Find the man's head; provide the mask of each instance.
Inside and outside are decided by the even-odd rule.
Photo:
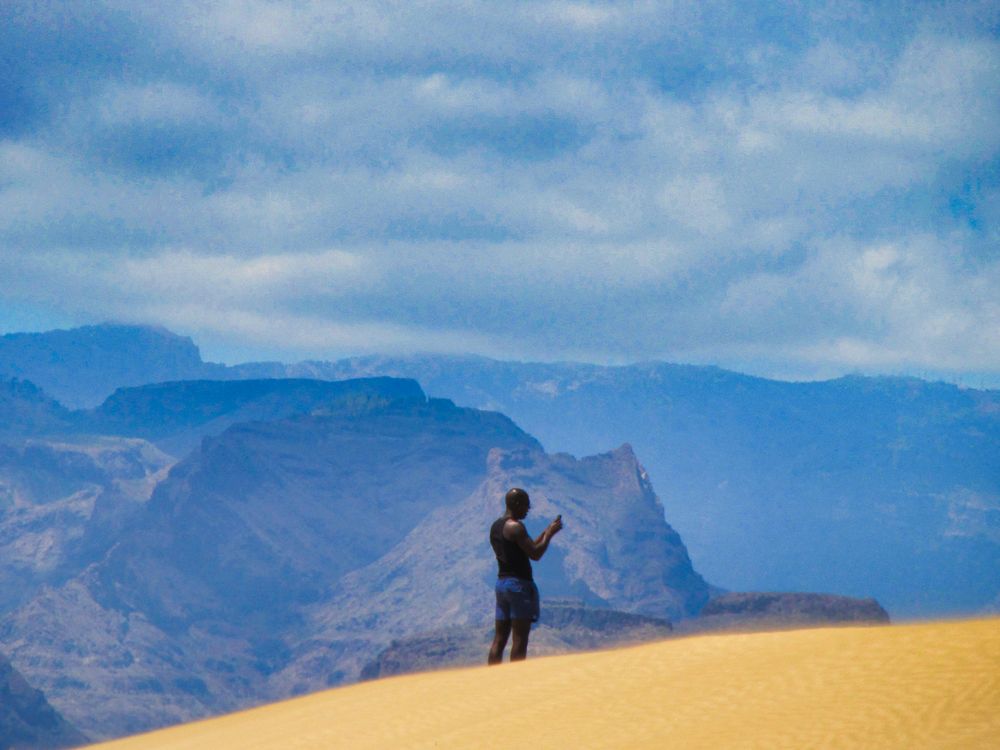
[[[506,508],[511,517],[519,520],[524,518],[527,514],[530,508],[530,500],[527,492],[520,488],[515,487],[510,489],[506,494],[505,498]]]

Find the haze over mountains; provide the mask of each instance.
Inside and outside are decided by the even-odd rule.
[[[432,664],[413,651],[435,643],[442,660],[469,658],[492,616],[483,604],[495,563],[482,535],[510,484],[529,486],[534,501],[529,530],[562,512],[567,527],[538,570],[543,597],[571,598],[540,643],[557,650],[609,642],[598,623],[631,623],[635,637],[658,633],[701,612],[719,584],[744,591],[815,591],[877,598],[894,616],[975,611],[995,606],[1000,590],[1000,396],[919,381],[863,378],[804,384],[777,383],[709,368],[651,364],[619,368],[436,357],[366,358],[330,363],[221,365],[202,363],[192,342],[161,330],[99,327],[0,343],[0,374],[17,375],[0,386],[0,648],[74,725],[95,738],[109,737],[268,701],[388,671]],[[813,597],[740,596],[717,599],[719,611],[695,628],[743,621],[757,611],[782,621],[885,620],[878,603]],[[116,378],[154,373],[159,361],[195,379],[117,387]],[[43,342],[42,354],[22,357],[26,340]],[[43,388],[86,408],[68,409]],[[106,344],[136,335],[120,352]],[[699,540],[700,552],[689,555],[688,534]],[[450,393],[458,403],[425,395]],[[87,378],[72,376],[86,362]]]

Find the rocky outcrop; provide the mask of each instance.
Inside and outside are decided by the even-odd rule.
[[[763,592],[724,593],[708,602],[697,617],[678,624],[681,632],[697,632],[713,630],[746,630],[846,624],[889,624],[889,615],[874,598],[862,599],[828,594]]]
[[[0,655],[0,750],[44,750],[76,746],[86,742],[87,738],[66,721],[48,702],[42,692],[31,687],[21,674],[13,668],[7,659]]]
[[[614,610],[590,607],[571,600],[545,601],[540,622],[531,629],[530,648],[533,657],[578,651],[613,647],[661,639],[671,635],[672,627],[668,621]],[[371,679],[406,673],[453,667],[483,664],[492,638],[492,629],[474,626],[446,629],[394,641],[361,669],[361,679]]]

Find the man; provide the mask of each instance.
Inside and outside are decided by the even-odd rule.
[[[488,657],[488,665],[501,664],[508,637],[513,634],[510,657],[511,662],[525,659],[531,626],[539,617],[539,594],[533,579],[530,560],[539,560],[545,553],[553,536],[562,529],[561,514],[534,540],[528,534],[522,521],[529,512],[530,500],[527,491],[516,487],[509,490],[505,495],[506,513],[492,524],[490,531],[490,542],[496,555],[498,566],[498,579],[496,585],[496,609],[495,636]]]

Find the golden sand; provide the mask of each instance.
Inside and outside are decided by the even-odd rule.
[[[700,636],[669,640],[625,649],[542,658],[517,664],[410,675],[349,686],[234,714],[103,744],[108,750],[213,749],[441,748],[450,749],[516,747],[561,748],[795,748],[1000,748],[1000,618],[875,627],[829,628],[767,633]]]

